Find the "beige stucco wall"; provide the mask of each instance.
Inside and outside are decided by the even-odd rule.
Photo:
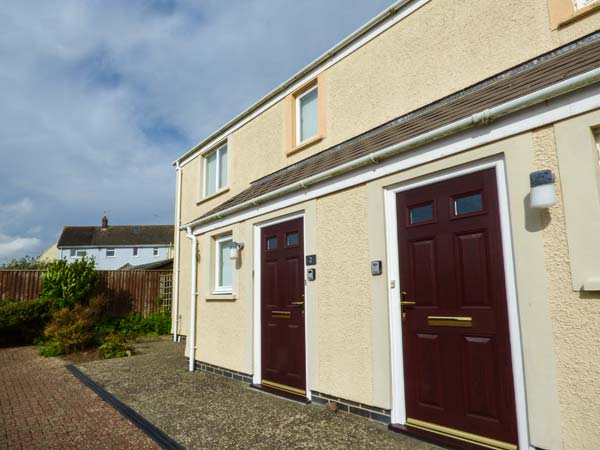
[[[548,282],[546,293],[549,302],[554,332],[554,349],[557,361],[558,389],[561,406],[561,429],[563,437],[563,449],[596,449],[600,440],[600,431],[598,424],[600,417],[600,329],[597,324],[600,313],[600,292],[575,292],[572,287],[570,267],[580,255],[573,253],[573,260],[569,256],[566,229],[572,221],[565,221],[566,204],[563,200],[561,185],[566,190],[568,185],[579,183],[578,178],[585,177],[585,173],[574,174],[569,172],[563,177],[559,167],[553,127],[549,127],[537,132],[534,137],[535,153],[535,163],[538,168],[551,168],[559,177],[557,181],[559,204],[551,209],[544,219],[544,242],[545,266]],[[598,237],[591,235],[581,236],[588,240],[588,245],[594,248],[597,256],[599,247],[595,241]],[[598,213],[598,204],[587,205],[588,212],[592,217]],[[575,152],[584,151],[584,148],[575,149],[571,146],[569,150]],[[571,119],[571,125],[580,119]]]
[[[318,276],[320,333],[319,344],[319,383],[321,391],[359,402],[372,404],[373,367],[371,363],[373,347],[369,317],[372,313],[370,286],[368,235],[368,214],[367,191],[364,185],[340,193],[317,199],[317,238],[319,245],[317,272]]]
[[[198,157],[183,167],[184,177],[182,221],[187,223],[246,188],[251,181],[359,134],[392,119],[477,82],[588,33],[600,27],[600,11],[554,31],[550,27],[547,0],[518,1],[480,0],[476,2],[445,0],[433,0],[324,72],[327,87],[322,98],[327,113],[325,138],[318,143],[290,156],[286,156],[286,101],[282,100],[234,132],[229,137],[230,190],[200,204],[201,166],[202,158]]]
[[[588,191],[578,192],[591,179],[578,180],[578,150],[592,142],[582,137],[581,129],[600,123],[598,111],[543,129],[472,150],[306,203],[257,217],[199,237],[197,359],[246,373],[253,373],[253,243],[255,225],[282,215],[301,212],[305,213],[307,253],[318,253],[317,281],[307,284],[307,319],[309,388],[383,408],[391,408],[390,348],[387,276],[371,277],[368,262],[386,259],[383,189],[387,186],[493,155],[504,154],[507,177],[531,442],[542,449],[590,449],[600,438],[597,422],[600,415],[598,307],[600,294],[575,292],[581,277],[595,276],[600,235],[590,238],[590,223],[577,218],[580,211],[594,207]],[[215,198],[199,203],[201,157],[183,167],[182,222],[188,222],[246,188],[253,180],[578,37],[600,28],[600,12],[551,32],[546,0],[457,2],[450,0],[434,0],[370,43],[327,70],[325,100],[327,109],[326,138],[317,145],[289,157],[285,156],[285,112],[283,103],[275,105],[228,137],[231,189]],[[215,234],[232,231],[246,245],[235,277],[234,298],[221,301],[210,300],[211,243]],[[566,170],[558,185],[564,192],[564,200],[546,214],[527,207],[528,173],[541,168],[553,168],[560,176]],[[182,318],[180,332],[187,335],[189,319],[191,241],[182,234],[179,301]],[[579,275],[592,267],[591,275]]]

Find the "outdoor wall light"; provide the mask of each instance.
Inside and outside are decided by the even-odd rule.
[[[532,208],[543,209],[549,208],[557,204],[557,200],[555,186],[555,177],[551,170],[546,169],[530,173],[530,205]]]
[[[232,241],[230,245],[230,259],[234,260],[239,258],[240,254],[240,251],[244,248],[244,244],[240,242],[238,242]]]

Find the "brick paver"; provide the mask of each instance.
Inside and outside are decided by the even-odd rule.
[[[0,449],[159,449],[157,445],[126,419],[70,374],[60,360],[43,358],[38,356],[34,347],[0,349]]]

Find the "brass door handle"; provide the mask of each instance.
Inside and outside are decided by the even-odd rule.
[[[412,301],[401,301],[400,304],[402,306],[412,306],[416,305],[416,302]]]
[[[305,302],[301,301],[296,301],[298,302],[290,302],[290,305],[297,305],[299,306],[304,305]]]

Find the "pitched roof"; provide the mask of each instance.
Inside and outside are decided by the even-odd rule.
[[[138,265],[132,265],[128,263],[118,269],[121,270],[169,270],[173,268],[173,258],[157,261],[150,263]]]
[[[64,228],[57,245],[59,248],[66,247],[94,247],[113,246],[158,245],[156,246],[168,245],[173,242],[174,230],[174,225],[126,225],[124,226],[109,226],[105,229],[95,226],[68,226]]]
[[[194,221],[201,220],[269,192],[289,185],[387,147],[418,136],[470,116],[481,111],[524,96],[567,79],[600,67],[600,31],[536,58],[391,121],[285,168],[272,173],[251,183],[250,187],[211,210]]]

